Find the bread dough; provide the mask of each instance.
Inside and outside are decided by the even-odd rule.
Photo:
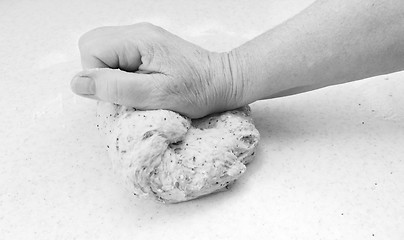
[[[99,129],[105,134],[107,141],[106,146],[114,167],[122,176],[127,185],[136,196],[152,198],[160,201],[172,203],[190,200],[222,190],[226,190],[231,184],[245,172],[246,166],[254,157],[254,152],[259,140],[259,134],[253,123],[248,106],[239,109],[212,115],[196,120],[191,120],[174,112],[166,110],[155,110],[143,111],[107,103],[99,103],[97,114],[99,121]]]

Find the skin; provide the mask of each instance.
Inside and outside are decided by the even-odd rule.
[[[207,51],[172,34],[159,27],[146,23],[125,26],[97,28],[83,35],[79,42],[83,70],[74,77],[71,83],[73,92],[85,97],[131,106],[141,109],[169,109],[193,118],[199,118],[211,113],[233,109],[260,100],[297,94],[332,85],[339,84],[397,71],[404,70],[404,0],[339,0],[318,0],[300,13],[277,27],[266,32],[230,52],[218,53]]]

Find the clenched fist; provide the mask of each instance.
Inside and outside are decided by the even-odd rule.
[[[161,28],[148,23],[140,23],[128,26],[104,27],[95,29],[85,34],[80,38],[79,45],[83,70],[74,77],[71,83],[72,90],[77,94],[86,97],[133,107],[140,109],[169,109],[193,118],[199,118],[211,113],[237,108],[245,104],[243,84],[238,82],[239,68],[230,53],[216,53],[205,50],[172,34]]]

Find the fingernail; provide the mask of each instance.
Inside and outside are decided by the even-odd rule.
[[[83,76],[78,75],[73,78],[71,84],[72,91],[77,94],[84,95],[93,95],[96,93],[95,84],[94,80],[91,77]]]

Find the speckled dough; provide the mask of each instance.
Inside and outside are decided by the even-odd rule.
[[[116,170],[121,173],[125,181],[135,195],[152,198],[165,202],[178,202],[185,201],[228,188],[231,184],[245,172],[247,163],[252,160],[255,148],[259,140],[259,134],[254,125],[250,116],[249,106],[235,110],[209,116],[202,119],[192,121],[174,112],[165,110],[139,111],[134,109],[106,103],[99,103],[97,116],[100,120],[99,127],[107,137],[107,148],[111,159]]]

